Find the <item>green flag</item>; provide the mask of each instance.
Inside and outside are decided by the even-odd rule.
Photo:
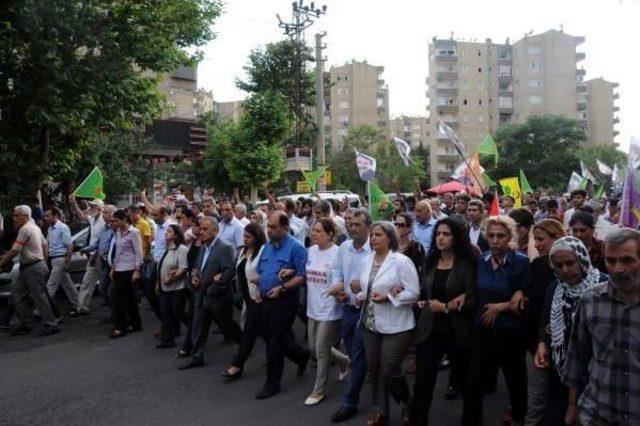
[[[605,184],[603,183],[601,183],[599,187],[595,193],[594,192],[593,198],[596,199],[596,200],[601,198],[604,193],[604,188]]]
[[[369,200],[370,210],[373,220],[377,221],[380,220],[390,220],[394,210],[393,205],[387,194],[374,182],[370,182],[369,191]]]
[[[320,179],[325,172],[327,168],[326,166],[322,166],[313,171],[302,171],[303,176],[305,180],[311,188],[312,192],[316,192],[317,183],[318,179]]]
[[[588,181],[589,181],[587,177],[583,177],[583,178],[580,184],[579,189],[586,190],[588,185]]]
[[[77,188],[74,192],[74,195],[81,198],[100,199],[101,200],[105,199],[106,197],[103,191],[103,177],[101,172],[96,166],[93,170]]]
[[[520,177],[519,175],[520,180],[520,184],[521,192],[524,194],[528,194],[532,195],[533,191],[522,169],[520,169]]]
[[[478,153],[485,155],[492,156],[494,157],[495,164],[497,165],[499,156],[496,144],[494,140],[491,135],[487,135],[477,149]]]
[[[485,186],[490,187],[497,186],[497,183],[494,181],[492,179],[488,174],[484,173],[482,175],[483,184],[484,182]]]

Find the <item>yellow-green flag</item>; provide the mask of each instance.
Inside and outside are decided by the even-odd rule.
[[[522,169],[520,169],[520,186],[523,194],[533,194],[533,191]]]
[[[103,189],[103,176],[100,170],[96,166],[93,170],[77,188],[74,192],[75,196],[82,198],[98,199],[102,200],[106,198]]]
[[[374,221],[383,220],[390,220],[394,210],[393,205],[388,196],[375,182],[369,182],[369,200],[370,212]]]
[[[521,197],[521,192],[518,177],[511,177],[509,178],[505,178],[498,180],[501,186],[504,194],[513,197],[515,201],[514,207],[518,208],[522,206]]]
[[[317,182],[324,174],[327,168],[326,166],[322,166],[313,171],[302,171],[302,175],[311,188],[312,192],[316,192]]]
[[[494,140],[491,135],[487,135],[477,149],[477,152],[484,155],[493,156],[496,165],[497,165],[499,156],[496,144]]]

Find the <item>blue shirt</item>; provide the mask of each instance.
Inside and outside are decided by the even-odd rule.
[[[153,257],[155,262],[159,263],[166,249],[167,244],[165,238],[166,231],[172,222],[170,220],[166,220],[163,224],[156,224],[153,251]]]
[[[211,249],[217,240],[218,238],[216,235],[216,238],[209,244],[207,244],[201,247],[201,250],[204,250],[203,255],[202,262],[200,265],[200,272],[202,272],[207,263],[207,262]]]
[[[286,235],[277,248],[271,241],[265,244],[258,264],[259,284],[262,297],[265,297],[269,290],[282,284],[278,276],[280,269],[295,269],[294,277],[306,277],[307,252],[303,245],[290,235]]]
[[[530,283],[531,271],[528,257],[516,251],[509,250],[498,268],[494,270],[491,259],[493,254],[489,251],[484,253],[477,258],[476,265],[477,270],[475,318],[476,324],[482,326],[482,315],[486,304],[509,302],[514,293],[519,290],[525,292]],[[510,312],[505,312],[498,315],[493,326],[494,330],[512,330],[521,328],[523,324],[523,316]]]
[[[350,305],[355,305],[355,297],[350,288],[350,284],[353,280],[358,279],[364,266],[364,259],[372,252],[369,240],[358,250],[354,247],[354,240],[347,240],[340,245],[338,253],[338,259],[331,274],[332,280],[331,284],[343,283],[344,290],[348,296],[346,303]]]
[[[423,247],[426,255],[430,252],[431,242],[432,244],[432,238],[436,223],[437,223],[436,219],[432,218],[428,221],[424,225],[417,221],[414,224],[413,229],[413,233],[414,239],[420,243]]]
[[[223,220],[219,222],[219,236],[225,241],[233,247],[234,251],[234,255],[238,255],[238,251],[244,244],[244,227],[240,221],[236,218],[232,217],[228,224]]]
[[[53,257],[66,256],[69,245],[72,244],[72,240],[70,231],[67,225],[58,220],[48,228],[47,238],[48,248],[48,256]]]

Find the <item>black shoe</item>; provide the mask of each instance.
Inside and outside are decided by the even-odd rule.
[[[74,310],[70,311],[70,316],[74,318],[79,317],[85,316],[89,316],[91,314],[87,311],[79,310]]]
[[[227,371],[229,370],[224,370],[221,374],[224,379],[229,382],[234,381],[240,378],[242,378],[241,377],[243,373],[243,369],[239,369],[237,372],[232,374]]]
[[[56,334],[60,332],[60,328],[56,326],[47,326],[40,332],[38,334],[39,337],[43,337],[51,335]]]
[[[358,411],[358,407],[346,407],[342,406],[337,412],[332,415],[331,420],[332,423],[336,423],[343,422],[357,415]]]
[[[457,398],[459,393],[458,392],[453,386],[448,386],[445,393],[445,399],[448,400],[453,400]]]
[[[450,365],[450,361],[445,357],[446,358],[443,358],[438,368],[440,371],[448,369]]]
[[[156,344],[156,346],[157,349],[169,348],[173,348],[175,347],[175,343],[160,343]]]
[[[10,335],[13,336],[26,335],[30,333],[31,332],[31,328],[27,326],[17,326],[19,327],[14,327],[10,329]]]
[[[190,356],[190,352],[186,351],[182,349],[176,354],[176,357],[177,359],[186,358]]]
[[[263,386],[263,387],[255,396],[256,399],[260,400],[268,398],[277,394],[280,392],[280,389],[269,386]]]
[[[203,367],[204,366],[204,362],[201,360],[196,360],[194,359],[189,363],[178,368],[178,370],[186,370],[199,367]]]
[[[300,364],[298,364],[297,372],[297,376],[303,376],[308,366],[310,358],[311,358],[309,354],[304,361]]]

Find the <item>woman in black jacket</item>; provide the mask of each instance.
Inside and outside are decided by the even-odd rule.
[[[416,334],[416,374],[414,388],[414,395],[411,406],[411,424],[420,425],[427,425],[432,397],[438,370],[442,357],[446,353],[452,363],[454,371],[452,385],[461,391],[466,398],[466,382],[472,332],[472,314],[470,310],[475,281],[475,257],[466,228],[461,222],[454,219],[444,218],[437,223],[433,234],[432,249],[426,261],[425,270],[426,275],[422,285]]]

